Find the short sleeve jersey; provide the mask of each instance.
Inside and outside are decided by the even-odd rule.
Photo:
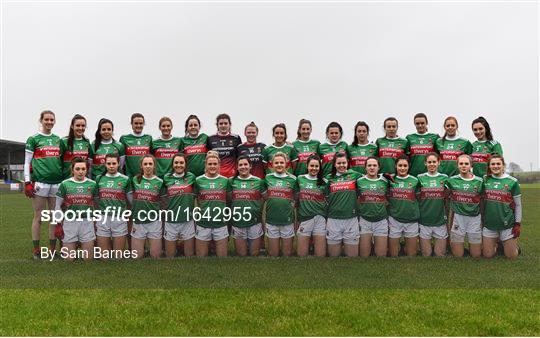
[[[328,183],[327,184],[327,189],[328,197],[327,195],[328,205],[327,214],[329,218],[338,219],[347,219],[357,217],[357,205],[356,207],[357,199],[357,179],[362,175],[350,169],[345,172],[346,173],[327,176]]]
[[[172,211],[172,215],[167,213],[166,221],[172,223],[184,223],[189,220],[193,219],[192,214],[194,208],[196,195],[195,182],[196,178],[191,172],[187,172],[182,175],[174,173],[166,173],[163,180],[168,200],[167,210]]]
[[[227,222],[223,214],[223,210],[227,205],[227,195],[231,190],[230,182],[226,177],[219,175],[213,178],[210,178],[205,175],[202,175],[196,178],[196,187],[198,194],[198,205],[201,209],[201,217],[197,225],[207,228],[219,228],[227,225]]]
[[[187,171],[191,172],[197,177],[204,174],[204,164],[206,156],[208,149],[207,145],[208,137],[205,133],[201,133],[195,138],[188,136],[182,137],[182,142],[181,151],[186,155],[187,159]]]
[[[347,143],[344,141],[339,141],[338,143],[334,144],[327,142],[320,144],[319,149],[319,154],[321,158],[322,162],[322,170],[325,177],[331,173],[332,169],[332,163],[336,153],[339,152],[347,153]]]
[[[419,201],[420,217],[419,223],[425,226],[440,226],[447,223],[447,219],[445,209],[445,183],[448,178],[446,174],[436,173],[434,176],[427,173],[417,175],[419,181],[420,187],[418,198]]]
[[[271,173],[266,175],[265,180],[267,188],[266,215],[266,219],[267,223],[278,226],[283,225],[291,225],[294,221],[294,198],[297,188],[296,177],[290,174],[280,175],[276,173]]]
[[[408,142],[406,139],[399,137],[393,138],[384,137],[377,139],[376,143],[378,148],[378,155],[381,166],[380,173],[388,173],[395,174],[395,162],[397,158],[404,154],[408,153]]]
[[[149,223],[155,221],[151,218],[147,216],[154,216],[152,215],[148,215],[148,212],[153,211],[160,211],[160,198],[164,193],[163,180],[155,176],[148,178],[142,175],[140,183],[137,176],[131,178],[131,190],[133,195],[132,216],[134,223],[141,224]]]
[[[232,191],[232,201],[231,206],[233,213],[231,220],[231,225],[238,227],[249,227],[261,223],[262,219],[262,212],[263,202],[262,195],[266,190],[265,181],[253,175],[248,176],[250,177],[244,178],[237,176],[230,179]]]
[[[105,162],[106,164],[106,154],[116,154],[120,157],[125,155],[124,147],[120,142],[115,142],[111,141],[107,143],[101,143],[98,149],[95,149],[95,143],[93,142],[91,146],[91,150],[90,155],[93,161],[92,166],[92,177],[95,178],[100,175],[104,174],[106,171]]]
[[[239,156],[247,156],[252,167],[251,174],[264,180],[265,174],[265,165],[263,161],[263,149],[267,146],[263,143],[257,143],[251,144],[246,142],[238,146],[237,151]]]
[[[96,183],[92,180],[86,178],[82,181],[77,181],[72,177],[61,182],[56,196],[63,199],[63,203],[64,211],[70,210],[75,211],[79,211],[94,210],[94,195],[96,194],[97,188]]]
[[[501,144],[495,140],[491,141],[480,141],[476,140],[472,145],[472,152],[471,156],[473,161],[473,174],[479,177],[483,177],[487,172],[487,163],[489,158],[491,154],[496,154],[503,155],[503,152]]]
[[[517,197],[521,195],[520,185],[514,177],[504,174],[502,177],[486,176],[484,180],[484,195],[485,205],[483,213],[483,218],[484,226],[492,230],[503,230],[513,227],[515,222],[514,205],[514,197]]]
[[[26,140],[25,151],[34,154],[31,163],[31,180],[34,181],[50,184],[59,184],[62,180],[61,140],[57,135],[53,134],[45,135],[47,134],[37,133]]]
[[[299,176],[307,173],[307,160],[311,154],[318,154],[320,142],[316,140],[311,140],[303,141],[298,139],[293,142],[293,146],[296,150],[298,155],[298,162],[297,162],[294,174],[298,177]]]
[[[435,145],[439,135],[432,133],[426,133],[422,134],[414,133],[406,136],[406,138],[409,144],[409,150],[411,165],[410,170],[410,174],[414,176],[427,172],[427,169],[425,165],[425,158],[428,153],[437,151]]]
[[[450,191],[451,206],[454,213],[467,216],[477,216],[480,211],[480,203],[484,188],[482,179],[474,175],[471,179],[464,179],[458,174],[447,179],[446,186]]]
[[[242,142],[240,136],[235,134],[221,135],[216,134],[208,137],[208,146],[209,150],[213,150],[218,152],[221,161],[220,168],[220,175],[228,178],[232,177],[236,175],[236,168],[237,148]]]
[[[97,203],[100,210],[112,213],[114,210],[116,215],[120,215],[118,214],[127,208],[127,194],[130,190],[130,183],[128,177],[120,173],[116,173],[116,175],[105,174],[97,177],[96,182],[98,188],[97,197]],[[109,210],[106,210],[108,206]]]
[[[361,174],[365,174],[366,172],[365,165],[367,158],[374,156],[375,158],[378,154],[378,147],[373,143],[371,142],[364,145],[356,144],[358,145],[351,145],[353,144],[347,146],[347,154],[349,158],[349,168]]]
[[[418,179],[411,175],[404,177],[394,176],[394,182],[389,182],[389,215],[398,221],[404,223],[409,223],[418,222],[420,215],[418,202],[416,198],[416,193],[419,187]]]
[[[388,181],[381,175],[375,179],[368,178],[366,175],[357,180],[358,198],[358,208],[359,216],[370,222],[377,222],[387,218],[387,203]]]
[[[457,160],[460,155],[465,154],[471,154],[472,148],[471,143],[467,140],[463,138],[448,138],[443,141],[443,139],[439,138],[436,143],[436,148],[440,155],[440,164],[439,171],[449,176],[450,177],[458,173],[457,166]]]
[[[170,137],[169,139],[165,139],[159,138],[153,140],[151,148],[151,153],[155,156],[157,164],[156,175],[163,178],[165,174],[171,172],[172,166],[172,159],[179,151],[181,144],[181,139],[177,137]]]
[[[130,177],[140,174],[140,162],[143,156],[149,154],[152,146],[152,137],[146,134],[138,136],[133,134],[128,134],[120,137],[120,143],[124,146],[125,152],[125,174]]]
[[[286,165],[287,171],[288,173],[292,174],[293,170],[292,169],[292,162],[298,161],[298,155],[296,149],[290,144],[285,144],[279,147],[274,145],[270,145],[265,147],[263,151],[263,160],[266,165],[266,174],[270,173],[274,171],[272,163],[272,159],[277,152],[285,153],[288,157],[288,161]]]
[[[312,177],[306,174],[297,177],[298,193],[298,199],[299,203],[298,208],[298,217],[301,222],[309,220],[318,215],[325,217],[327,206],[325,195],[326,195],[327,181],[324,179],[323,185],[318,185],[317,177]]]
[[[90,142],[86,139],[73,139],[73,147],[69,149],[68,142],[68,138],[64,137],[61,141],[62,156],[63,168],[63,178],[66,179],[71,177],[71,162],[74,158],[78,157],[86,160],[89,158],[90,148]]]

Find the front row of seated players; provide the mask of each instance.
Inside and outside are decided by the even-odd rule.
[[[214,241],[216,256],[226,256],[230,229],[234,240],[237,255],[258,255],[264,230],[268,241],[268,255],[293,255],[293,238],[297,236],[297,255],[307,256],[312,238],[315,256],[356,256],[368,257],[373,251],[376,256],[398,256],[401,249],[400,240],[404,238],[404,254],[416,256],[419,242],[423,256],[445,256],[448,235],[452,254],[457,257],[464,256],[464,243],[467,238],[471,257],[494,257],[500,238],[506,257],[517,258],[522,212],[518,181],[504,172],[505,163],[501,155],[492,155],[488,162],[488,174],[482,179],[471,174],[472,160],[467,154],[458,157],[459,174],[451,177],[438,172],[440,162],[438,153],[430,153],[425,160],[428,172],[416,178],[409,174],[410,163],[407,156],[401,156],[396,162],[396,175],[379,175],[380,165],[378,158],[371,157],[366,160],[366,175],[349,170],[346,155],[338,152],[333,160],[331,173],[323,178],[319,155],[311,155],[307,161],[307,174],[296,177],[286,171],[287,155],[278,151],[271,160],[275,171],[262,180],[250,174],[251,167],[247,157],[240,156],[237,161],[238,176],[228,179],[219,174],[220,160],[217,153],[210,151],[205,158],[205,173],[198,177],[186,171],[187,162],[184,154],[174,155],[172,172],[160,179],[155,175],[156,161],[152,155],[145,155],[140,162],[140,174],[131,179],[118,172],[119,157],[111,154],[106,157],[106,173],[93,180],[86,178],[86,161],[76,157],[72,162],[73,177],[61,182],[57,196],[56,209],[71,210],[91,209],[95,206],[103,211],[108,209],[132,210],[132,222],[112,220],[96,223],[96,233],[90,220],[63,222],[63,245],[70,250],[80,243],[83,250],[92,250],[97,234],[97,245],[103,250],[123,250],[130,225],[131,247],[137,258],[143,258],[145,245],[148,240],[151,258],[161,257],[163,239],[167,258],[177,255],[177,240],[184,243],[183,253],[187,256],[208,256],[211,241]],[[157,216],[161,209],[168,211],[164,219],[146,219],[151,215]],[[263,209],[266,215],[263,227]]]

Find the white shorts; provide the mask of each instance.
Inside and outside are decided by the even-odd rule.
[[[79,242],[83,243],[95,241],[94,222],[86,220],[84,221],[64,221],[63,224],[64,238],[62,239],[63,243],[72,243]]]
[[[448,236],[447,226],[446,225],[436,226],[425,226],[421,224],[419,225],[420,229],[420,238],[425,239],[433,239],[431,238],[440,239],[446,239]]]
[[[220,227],[216,228],[208,228],[197,225],[196,228],[196,233],[195,237],[197,240],[204,241],[210,241],[212,240],[217,241],[228,238],[229,235],[227,226]]]
[[[51,184],[38,182],[34,182],[34,187],[35,195],[42,197],[56,197],[56,194],[58,190],[59,184]]]
[[[96,223],[96,235],[100,237],[117,237],[126,236],[128,233],[128,227],[127,222],[119,220],[115,220],[113,221],[109,220],[104,223],[101,221]]]
[[[188,221],[190,222],[177,223],[173,223],[165,222],[165,226],[163,238],[168,241],[189,240],[195,237],[195,224],[193,220]]]
[[[331,245],[336,244],[341,244],[341,242],[348,245],[357,245],[359,242],[360,231],[359,230],[358,218],[356,217],[346,219],[338,219],[328,218],[327,223],[327,244]]]
[[[388,216],[389,230],[389,238],[400,238],[403,236],[406,238],[410,238],[418,236],[419,232],[419,226],[417,222],[408,223],[404,223],[400,222],[393,218],[394,217]]]
[[[312,219],[301,222],[297,231],[297,236],[306,236],[308,237],[313,235],[317,235],[324,236],[326,233],[326,219],[320,215],[315,215]]]
[[[451,242],[462,243],[464,242],[465,235],[467,235],[469,244],[480,244],[481,242],[482,231],[481,226],[481,215],[473,216],[469,216],[454,214],[450,237]]]
[[[491,230],[485,227],[483,227],[482,234],[485,237],[494,238],[498,238],[503,242],[509,239],[513,239],[515,237],[512,233],[512,228],[501,230]]]
[[[295,237],[294,236],[294,227],[292,224],[286,225],[280,225],[278,226],[267,223],[266,226],[266,236],[270,239],[281,238],[286,239]]]
[[[371,222],[364,219],[361,216],[359,219],[360,235],[371,234],[374,236],[380,237],[384,236],[388,236],[389,228],[388,223],[388,219],[384,219],[376,222]]]
[[[252,226],[246,227],[237,227],[233,226],[232,229],[233,234],[232,237],[236,239],[248,239],[252,240],[260,238],[264,234],[263,230],[262,225],[261,223]]]
[[[143,223],[139,224],[133,223],[131,234],[132,237],[138,239],[162,239],[162,225],[161,221],[153,221],[155,222]]]

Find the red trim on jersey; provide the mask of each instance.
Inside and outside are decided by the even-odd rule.
[[[325,164],[333,161],[334,158],[336,153],[334,152],[332,153],[328,153],[323,155],[322,158],[322,163]]]
[[[258,190],[234,190],[232,196],[233,200],[260,200],[261,198],[261,192]]]
[[[384,203],[387,201],[386,196],[384,193],[379,193],[374,191],[370,191],[366,190],[367,191],[362,191],[357,200],[361,203]]]
[[[353,156],[355,157],[351,157],[349,163],[350,167],[365,167],[366,159],[367,161],[368,156]]]
[[[416,145],[411,145],[410,148],[410,154],[411,156],[420,155],[425,155],[429,153],[430,152],[434,152],[434,148],[433,144],[420,144]]]
[[[413,201],[417,198],[415,198],[415,193],[414,191],[410,189],[398,188],[390,188],[390,198],[397,199]]]
[[[88,150],[76,150],[72,152],[68,150],[69,151],[64,152],[63,159],[64,162],[71,162],[74,158],[79,157],[85,159],[83,160],[87,160],[88,156]]]
[[[282,198],[292,200],[293,198],[293,191],[291,188],[285,187],[268,187],[268,197],[271,198]]]
[[[93,197],[92,195],[82,194],[70,194],[65,197],[64,202],[66,206],[78,205],[82,205],[93,206],[94,204]]]
[[[491,154],[485,153],[473,152],[471,155],[474,164],[475,163],[487,163],[489,159],[490,155]]]
[[[225,202],[226,200],[226,192],[223,190],[203,190],[199,192],[199,199],[203,201],[221,201]]]
[[[379,148],[379,157],[384,158],[397,158],[405,153],[403,149],[391,148]]]
[[[139,200],[143,201],[156,202],[158,201],[159,194],[156,192],[148,190],[142,189],[138,190],[136,190],[133,194],[134,201],[135,200]]]
[[[299,193],[299,199],[302,200],[320,202],[325,202],[325,198],[324,194],[320,191],[319,190],[305,189],[301,189]]]
[[[458,157],[462,154],[463,154],[463,151],[459,150],[441,150],[440,152],[440,156],[442,161],[457,161]]]
[[[331,193],[333,193],[343,191],[347,191],[356,190],[356,181],[339,181],[335,182],[331,182],[330,185],[329,189]]]
[[[443,187],[422,187],[420,191],[420,195],[419,198],[423,200],[426,199],[444,199],[445,197],[445,191]]]
[[[480,202],[480,195],[477,193],[468,192],[460,191],[454,191],[456,190],[452,191],[451,196],[452,201],[460,203],[477,204],[481,203]]]
[[[156,158],[157,159],[171,159],[178,153],[178,149],[172,148],[159,148],[154,151],[154,155]]]
[[[298,153],[298,162],[301,163],[307,162],[308,158],[313,154],[315,154],[315,152],[311,152],[313,151],[309,152],[306,152]]]
[[[129,156],[142,156],[146,155],[150,153],[150,147],[148,146],[127,146],[126,149],[126,155]]]
[[[101,199],[105,199],[120,200],[125,201],[126,199],[126,195],[124,190],[115,189],[107,188],[100,188],[99,191],[99,198]]]
[[[44,147],[36,148],[33,154],[33,158],[38,159],[50,157],[60,157],[60,148],[57,146],[46,146]]]
[[[208,150],[207,149],[206,144],[195,144],[193,145],[189,145],[185,147],[183,151],[185,155],[193,155],[198,154],[207,153]]]
[[[167,193],[169,197],[173,197],[177,195],[184,194],[192,194],[193,192],[193,186],[192,184],[184,185],[179,185],[175,184],[168,187],[167,188]]]
[[[511,193],[506,191],[498,190],[487,190],[486,188],[485,193],[485,200],[489,200],[497,202],[508,203],[508,204],[513,203],[513,197]]]

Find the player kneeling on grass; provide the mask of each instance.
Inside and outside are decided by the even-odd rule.
[[[298,190],[298,218],[300,222],[297,232],[297,250],[298,256],[307,256],[309,252],[310,237],[313,238],[315,256],[320,257],[326,256],[326,211],[327,205],[325,196],[326,194],[326,187],[327,181],[323,178],[320,157],[316,154],[311,154],[306,161],[307,173],[297,177]]]
[[[72,161],[72,177],[63,181],[59,186],[56,201],[56,210],[63,210],[65,215],[63,223],[63,246],[61,252],[61,257],[71,261],[77,258],[82,258],[85,260],[92,260],[94,255],[93,249],[95,239],[94,224],[90,219],[88,213],[94,209],[94,196],[97,192],[97,186],[95,181],[86,178],[87,170],[87,164],[85,159],[76,157]],[[81,250],[77,250],[77,242],[81,242]],[[80,212],[80,216],[75,214]]]
[[[130,182],[128,177],[118,172],[119,166],[119,158],[118,154],[106,154],[105,159],[106,173],[97,177],[96,182],[98,190],[97,197],[97,204],[103,215],[103,220],[96,222],[97,246],[103,251],[117,250],[124,250],[126,242],[126,237],[128,233],[128,228],[127,221],[122,219],[122,214],[127,208],[127,195],[129,191]],[[109,257],[104,255],[103,257]]]
[[[356,182],[360,175],[358,172],[348,168],[348,162],[345,152],[336,153],[332,163],[332,173],[327,177],[328,181],[327,186],[328,198],[327,242],[328,254],[333,257],[340,256],[342,245],[346,256],[350,257],[354,257],[358,256],[359,237],[359,227],[357,215],[357,189]]]
[[[133,252],[133,256],[142,259],[144,256],[144,249],[146,240],[148,240],[150,245],[150,256],[153,258],[160,258],[162,251],[162,222],[159,215],[160,207],[160,199],[164,193],[164,188],[163,181],[156,176],[156,163],[155,158],[151,155],[144,155],[140,161],[139,173],[131,179],[131,192],[128,196],[132,201],[132,210],[133,226],[131,232],[131,248]]]
[[[367,257],[371,254],[372,242],[374,242],[374,249],[376,257],[384,257],[387,255],[388,241],[388,234],[389,228],[388,224],[387,203],[388,182],[383,176],[378,174],[380,167],[379,160],[375,157],[368,157],[365,163],[366,175],[357,180],[358,198],[358,204],[360,236],[359,248],[361,257]]]
[[[219,154],[215,151],[208,151],[205,161],[205,174],[196,178],[196,187],[198,194],[198,205],[200,208],[200,212],[194,213],[193,217],[196,223],[196,243],[195,241],[196,255],[200,257],[208,256],[210,240],[215,242],[215,252],[218,257],[225,257],[228,253],[228,236],[229,236],[227,224],[228,220],[225,214],[227,207],[227,196],[231,190],[229,180],[225,177],[219,174],[220,170],[220,161]]]
[[[271,160],[274,172],[268,174],[265,178],[268,194],[265,208],[266,212],[266,235],[268,239],[268,255],[275,257],[279,256],[280,250],[280,240],[281,240],[283,256],[291,256],[293,251],[294,225],[294,206],[295,196],[297,189],[296,177],[287,172],[287,166],[288,158],[286,154],[281,152],[276,152]]]
[[[487,175],[484,179],[484,199],[485,203],[483,213],[483,253],[484,257],[489,258],[493,257],[497,250],[497,242],[499,239],[503,242],[504,253],[507,258],[514,259],[518,256],[518,248],[517,239],[520,235],[521,227],[522,210],[520,185],[515,178],[505,173],[505,165],[504,158],[500,155],[496,154],[489,157],[488,164]]]
[[[265,181],[251,174],[252,167],[248,157],[242,154],[237,160],[237,169],[238,175],[230,179],[232,191],[231,204],[232,215],[231,222],[236,252],[238,256],[246,256],[248,253],[253,256],[257,256],[259,254],[263,230],[261,222],[262,214],[263,198],[266,194],[266,188]]]
[[[397,160],[395,166],[396,175],[389,185],[389,253],[391,257],[398,257],[400,249],[400,238],[405,236],[405,254],[408,256],[416,256],[418,245],[418,237],[419,229],[418,220],[420,216],[418,203],[416,196],[419,186],[418,179],[409,174],[410,163],[409,158],[405,155],[401,155]]]
[[[447,228],[447,220],[445,206],[445,200],[446,196],[445,185],[448,176],[438,172],[440,162],[438,153],[429,153],[425,158],[425,164],[428,171],[417,176],[420,184],[419,195],[418,195],[420,214],[420,243],[423,256],[431,256],[434,251],[436,256],[444,256],[446,253],[446,249],[448,233]],[[432,248],[432,238],[435,242]]]
[[[471,257],[477,258],[481,256],[481,249],[482,235],[480,209],[481,197],[483,190],[483,183],[482,179],[472,174],[472,160],[470,156],[463,154],[458,157],[457,162],[459,173],[447,179],[446,186],[450,191],[451,207],[451,227],[450,238],[452,254],[457,257],[462,257],[464,254],[464,240],[466,235],[469,243],[469,250]]]
[[[195,237],[195,225],[192,215],[195,203],[195,183],[196,177],[191,173],[186,171],[187,166],[186,155],[179,153],[172,158],[172,172],[165,175],[163,180],[167,193],[168,200],[167,207],[168,212],[166,218],[164,235],[165,243],[165,252],[167,257],[171,258],[176,255],[177,247],[177,241],[183,241],[184,249],[184,256],[189,257],[194,255]]]

